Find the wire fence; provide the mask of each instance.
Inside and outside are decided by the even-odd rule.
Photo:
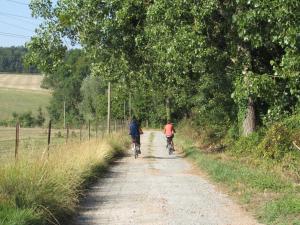
[[[78,143],[87,141],[93,139],[102,139],[107,132],[107,126],[105,122],[101,122],[89,121],[88,123],[80,125],[80,128],[73,128],[66,125],[66,128],[53,128],[50,121],[47,127],[41,128],[24,128],[17,124],[16,123],[16,127],[0,127],[0,161],[2,162],[6,161],[17,160],[20,156],[30,154],[41,154],[46,151],[51,151],[51,148],[55,148],[56,146],[68,143],[72,143],[76,142]],[[110,129],[111,133],[126,129],[128,122],[116,120],[111,122]]]

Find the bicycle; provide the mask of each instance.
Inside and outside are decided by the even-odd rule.
[[[135,159],[139,157],[138,156],[140,151],[140,146],[137,142],[136,144],[136,140],[133,140],[132,146],[133,154],[134,152],[134,157]]]
[[[169,155],[172,155],[174,151],[174,145],[173,147],[172,137],[168,137],[167,135],[167,146],[166,147],[168,151]]]

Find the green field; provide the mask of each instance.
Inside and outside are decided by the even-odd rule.
[[[15,89],[0,88],[0,120],[6,120],[12,118],[12,113],[14,112],[18,113],[22,113],[30,111],[35,115],[39,107],[42,107],[43,112],[46,113],[46,108],[49,104],[50,99],[51,97],[51,93],[46,91],[21,90]]]

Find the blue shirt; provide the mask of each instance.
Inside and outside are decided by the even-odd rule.
[[[138,121],[132,121],[129,126],[130,131],[129,135],[134,136],[139,136],[140,134],[139,130],[139,126],[137,122]]]

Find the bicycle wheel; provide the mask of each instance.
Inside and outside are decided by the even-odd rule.
[[[135,160],[138,156],[138,147],[135,143],[134,150],[134,154]]]
[[[171,155],[173,151],[172,152],[172,147],[170,143],[168,143],[167,147],[169,155]]]

